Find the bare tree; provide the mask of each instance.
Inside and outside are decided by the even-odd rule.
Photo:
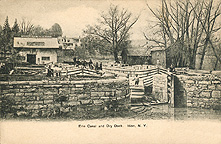
[[[128,39],[129,37],[129,31],[132,27],[137,21],[139,17],[140,16],[138,16],[133,19],[132,18],[132,13],[129,12],[125,9],[121,9],[117,6],[113,5],[111,5],[109,10],[107,13],[103,13],[101,16],[101,20],[99,21],[99,25],[96,25],[87,30],[87,33],[98,36],[105,40],[112,45],[113,52],[115,60],[116,62],[120,61],[118,59],[118,53],[120,49],[122,43]]]
[[[219,8],[221,3],[218,3],[218,5],[215,9],[213,2],[214,4],[213,0],[209,1],[211,2],[207,2],[209,3],[203,2],[204,8],[205,6],[204,19],[204,23],[201,21],[200,20],[202,28],[205,34],[204,44],[203,47],[202,54],[200,62],[200,66],[199,69],[202,69],[202,67],[206,51],[206,47],[207,48],[209,44],[213,50],[214,54],[217,59],[217,61],[221,62],[220,58],[218,56],[213,43],[211,40],[212,35],[220,29],[221,27],[215,28],[215,24],[217,19],[220,14],[220,10]],[[196,13],[194,9],[195,15]]]
[[[27,35],[31,34],[34,28],[34,25],[30,22],[32,21],[26,20],[24,17],[20,23],[19,27],[20,29],[21,35]]]
[[[159,30],[154,34],[162,37],[160,39],[152,38],[144,33],[144,35],[148,41],[152,41],[156,43],[156,45],[166,48],[167,52],[167,56],[169,63],[173,63],[177,66],[189,66],[195,69],[196,55],[199,48],[203,47],[201,62],[203,62],[205,51],[208,45],[210,36],[220,28],[215,28],[215,22],[220,13],[218,10],[219,6],[212,12],[214,8],[212,4],[213,0],[209,1],[211,2],[197,1],[192,2],[189,0],[172,2],[168,3],[166,0],[162,0],[162,10],[153,10],[147,5],[150,10],[158,21],[157,25]]]

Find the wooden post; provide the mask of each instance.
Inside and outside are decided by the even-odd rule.
[[[174,77],[175,76],[171,75],[171,83],[170,81],[171,85],[171,90],[170,101],[171,107],[174,107]]]

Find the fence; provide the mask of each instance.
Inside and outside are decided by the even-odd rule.
[[[131,68],[110,67],[105,67],[104,69],[109,72],[117,74],[121,76],[128,76],[133,77],[137,74],[141,81],[143,81],[143,85],[144,87],[148,87],[153,85],[153,76],[157,74],[163,74],[167,75],[167,89],[168,103],[170,103],[173,108],[174,104],[174,77],[172,72],[170,72],[166,69],[158,67],[151,67],[147,69],[138,69],[136,70]]]

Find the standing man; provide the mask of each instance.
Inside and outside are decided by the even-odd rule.
[[[135,79],[134,77],[135,83],[135,85],[138,85],[139,83],[139,78],[137,73]]]

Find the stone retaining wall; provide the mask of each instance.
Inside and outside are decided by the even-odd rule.
[[[221,110],[221,81],[219,78],[215,78],[213,75],[199,76],[191,76],[181,75],[177,75],[176,79],[175,80],[175,106],[181,107],[185,106],[190,107],[195,107],[208,108],[217,109]]]
[[[93,111],[97,111],[99,114],[99,111],[106,109],[106,110],[111,109],[117,110],[127,108],[130,102],[129,93],[129,85],[127,79],[118,80],[113,79],[109,80],[71,81],[62,81],[58,82],[54,81],[24,81],[4,82],[0,82],[1,93],[1,117],[53,117],[75,113],[81,111],[88,112]]]

